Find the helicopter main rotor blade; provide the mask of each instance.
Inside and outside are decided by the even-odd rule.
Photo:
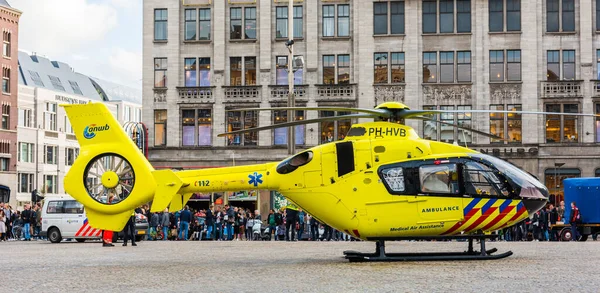
[[[431,121],[433,122],[442,124],[455,127],[461,129],[469,131],[497,140],[505,141],[509,141],[509,140],[489,133],[477,130],[456,124],[445,122],[438,120],[431,119],[426,117],[419,116],[415,116],[413,117],[408,118],[411,119],[417,119],[427,121]]]
[[[218,134],[218,137],[221,137],[229,135],[245,133],[254,132],[273,129],[289,127],[299,125],[311,124],[314,123],[328,121],[332,121],[349,119],[362,118],[377,118],[381,116],[366,114],[352,114],[350,115],[336,116],[316,118],[317,119],[302,120],[275,124],[268,126],[259,127],[228,132],[224,133]]]
[[[526,111],[519,111],[497,110],[404,110],[398,114],[398,118],[403,119],[410,118],[416,116],[428,115],[450,113],[503,113],[524,114],[547,115],[573,116],[596,117],[600,117],[599,114],[570,113],[558,112],[548,112]]]
[[[304,110],[309,111],[313,110],[320,111],[328,111],[351,112],[365,113],[367,114],[376,115],[380,117],[387,118],[391,116],[391,114],[388,110],[378,109],[351,108],[339,107],[279,107],[277,108],[252,108],[234,109],[226,110],[226,112],[237,111],[269,111],[282,110],[280,111],[289,110]]]

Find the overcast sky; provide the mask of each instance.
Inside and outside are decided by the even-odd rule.
[[[22,11],[19,29],[19,49],[45,56],[52,60],[61,61],[71,65],[77,72],[140,89],[142,84],[142,0],[8,0],[11,6]]]

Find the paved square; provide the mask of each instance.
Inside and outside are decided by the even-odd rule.
[[[341,257],[344,250],[373,251],[374,243],[364,242],[140,242],[137,247],[122,247],[120,242],[113,248],[103,248],[99,242],[92,243],[6,242],[0,243],[2,253],[0,283],[9,292],[233,292],[542,292],[600,292],[600,242],[570,243],[524,242],[489,243],[488,248],[496,247],[501,252],[512,250],[514,255],[505,259],[493,261],[381,263],[350,263]],[[452,242],[388,242],[387,252],[444,251],[463,251],[467,243]]]

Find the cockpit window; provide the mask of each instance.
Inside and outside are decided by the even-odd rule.
[[[284,161],[278,165],[277,170],[278,174],[287,174],[292,172],[298,168],[307,164],[312,160],[313,156],[312,151],[307,151],[298,154]]]
[[[485,165],[475,162],[465,162],[463,170],[465,187],[465,193],[469,195],[490,196],[508,196],[509,193],[505,185],[501,183],[501,181],[492,169]]]
[[[445,164],[443,165],[427,165],[419,167],[419,173],[421,192],[428,193],[453,194],[459,193],[459,189],[457,168],[457,164]]]

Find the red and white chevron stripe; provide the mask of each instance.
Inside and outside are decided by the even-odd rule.
[[[77,237],[97,237],[101,235],[102,231],[103,230],[98,230],[91,227],[88,223],[87,219],[85,219],[84,224],[80,228],[75,235]]]

